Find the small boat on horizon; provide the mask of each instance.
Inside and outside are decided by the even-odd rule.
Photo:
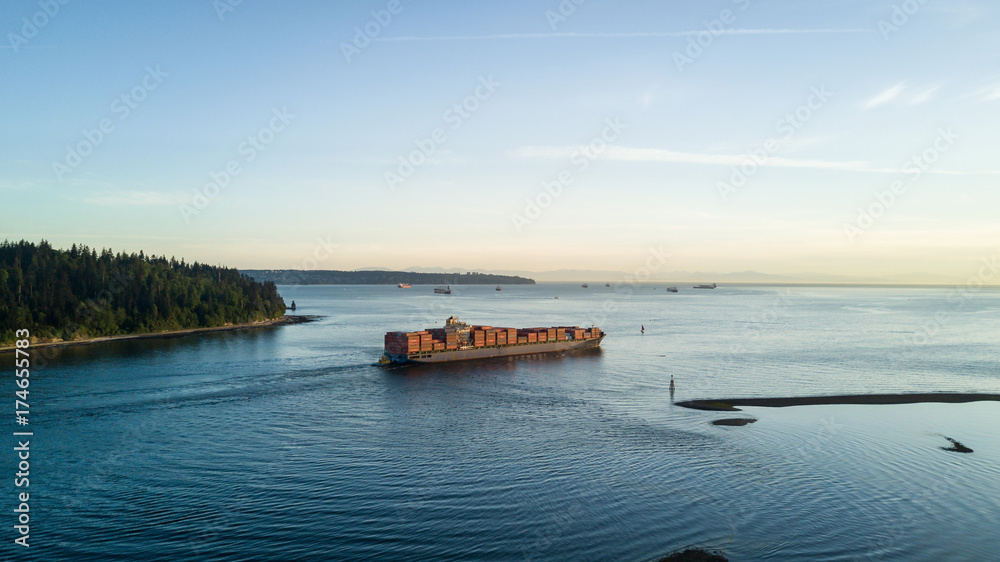
[[[675,286],[670,286],[672,287],[668,287],[667,290],[669,292],[676,293],[678,292],[678,288]]]
[[[582,283],[582,288],[589,288],[588,284],[584,283],[583,285]]]
[[[450,286],[446,286],[448,287],[437,287],[434,289],[434,293],[439,294],[451,294],[451,291]]]
[[[501,285],[498,285],[495,290],[498,291],[502,291],[503,289]]]
[[[611,286],[612,285],[608,282],[606,282],[605,287],[606,287],[610,288]]]
[[[411,285],[407,283],[400,283],[396,286],[399,288],[411,288]]]

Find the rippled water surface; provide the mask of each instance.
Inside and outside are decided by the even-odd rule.
[[[610,290],[601,283],[584,290],[577,285],[454,287],[452,296],[433,295],[430,287],[280,287],[284,298],[298,302],[298,313],[323,316],[315,323],[266,330],[66,348],[37,370],[32,381],[32,548],[7,552],[23,560],[255,560],[330,559],[652,560],[686,544],[720,548],[733,560],[889,560],[995,559],[1000,549],[1000,403],[746,408],[759,422],[743,427],[716,427],[709,423],[726,415],[674,407],[668,388],[671,375],[677,381],[676,399],[884,392],[962,391],[1000,393],[1000,293],[984,290],[959,295],[950,289],[733,287],[668,294],[663,286]],[[393,369],[374,368],[385,331],[431,327],[453,313],[467,321],[501,326],[598,325],[609,334],[600,351],[548,358]],[[975,450],[971,455],[943,451],[950,436]],[[16,466],[11,447],[4,447],[2,467]]]

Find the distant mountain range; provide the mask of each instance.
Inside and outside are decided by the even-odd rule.
[[[534,272],[519,270],[501,270],[477,271],[472,268],[451,268],[414,266],[402,271],[379,267],[367,267],[352,271],[314,270],[242,270],[260,281],[273,281],[278,284],[396,284],[400,283],[449,285],[470,284],[531,284],[537,282],[551,282],[622,283],[629,280],[626,272],[610,270],[563,269]],[[852,276],[817,273],[771,274],[750,270],[737,272],[670,271],[653,273],[646,281],[671,284],[732,283],[902,285],[951,285],[960,281],[945,275],[925,273],[900,274],[881,276]]]
[[[810,272],[791,274],[770,274],[750,270],[746,271],[723,273],[719,272],[683,271],[656,272],[646,281],[670,283],[769,283],[808,284],[875,284],[898,285],[914,284],[925,285],[950,285],[960,281],[948,276],[921,272],[917,273],[876,276],[859,276],[837,275]],[[539,282],[554,282],[621,283],[627,281],[626,272],[609,270],[560,269],[547,271],[497,270],[481,271],[480,274],[506,275],[512,276],[527,277]],[[441,273],[474,271],[474,268],[449,268],[412,266],[407,271],[423,273]],[[384,271],[384,268],[369,267],[358,271]]]

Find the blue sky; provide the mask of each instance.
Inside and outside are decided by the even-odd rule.
[[[999,6],[992,2],[892,1],[528,2],[288,2],[191,0],[150,5],[131,2],[49,2],[5,2],[0,10],[0,122],[0,237],[150,252],[233,266],[336,269],[430,266],[537,271],[564,268],[635,271],[655,247],[670,252],[669,270],[796,272],[866,276],[929,272],[962,282],[995,254],[1000,232],[996,129],[1000,121],[1000,34],[995,33]]]

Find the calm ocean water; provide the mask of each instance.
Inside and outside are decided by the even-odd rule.
[[[1000,547],[1000,404],[746,408],[759,422],[745,427],[715,427],[709,421],[730,416],[675,407],[668,390],[670,375],[678,381],[675,399],[926,391],[1000,392],[1000,291],[982,290],[958,297],[951,289],[795,287],[733,287],[668,294],[663,284],[616,292],[600,283],[583,290],[578,284],[455,288],[452,296],[431,295],[431,287],[325,286],[279,288],[300,314],[323,315],[318,322],[277,329],[64,349],[32,378],[31,549],[12,546],[13,446],[3,448],[8,538],[4,557],[13,560],[469,560],[652,560],[686,544],[722,549],[733,560],[996,560]],[[600,352],[549,358],[385,370],[370,365],[379,357],[383,332],[439,326],[452,313],[471,323],[516,326],[597,324],[609,334]],[[952,436],[976,451],[967,455],[942,451]]]

